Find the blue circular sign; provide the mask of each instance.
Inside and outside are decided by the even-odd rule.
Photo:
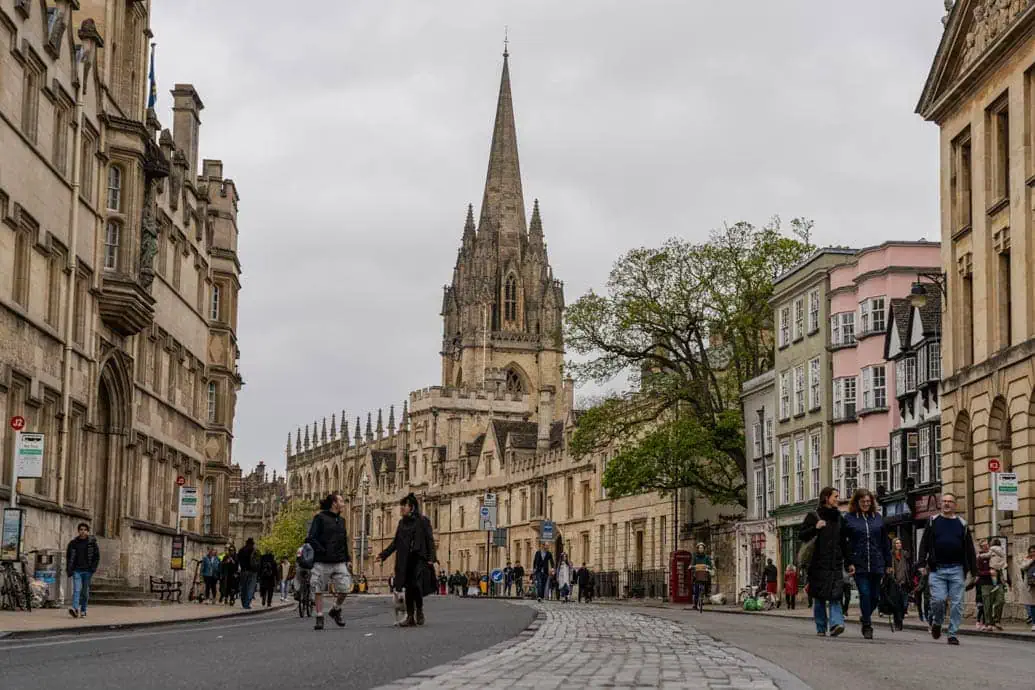
[[[503,572],[499,569],[494,569],[491,575],[493,581],[497,583],[501,582],[503,579]]]

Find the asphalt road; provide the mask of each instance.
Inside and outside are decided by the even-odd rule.
[[[56,688],[83,690],[168,690],[172,689],[199,690],[313,688],[371,688],[489,647],[516,636],[532,622],[534,610],[496,602],[431,596],[426,603],[427,624],[423,627],[402,629],[393,626],[394,619],[389,598],[350,598],[344,607],[348,623],[344,629],[327,620],[327,629],[319,633],[312,629],[312,619],[301,620],[295,611],[279,612],[244,619],[182,624],[136,631],[60,636],[35,640],[0,642],[0,687],[4,690],[36,690]]]
[[[846,632],[838,638],[818,638],[812,621],[734,614],[636,608],[639,613],[688,623],[702,632],[780,666],[799,678],[815,690],[888,690],[892,688],[939,688],[949,690],[976,688],[1012,688],[1035,687],[1035,635],[1031,641],[1014,641],[988,636],[960,636],[960,647],[949,647],[944,636],[936,642],[925,632],[915,631],[891,632],[886,624],[876,624],[874,641],[862,639],[859,624],[849,622]]]

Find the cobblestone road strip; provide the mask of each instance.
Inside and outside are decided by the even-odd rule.
[[[385,686],[382,690],[409,688],[667,688],[751,690],[775,689],[779,686],[743,653],[696,631],[691,626],[607,607],[549,603],[545,604],[520,603],[540,610],[537,620],[518,638]]]

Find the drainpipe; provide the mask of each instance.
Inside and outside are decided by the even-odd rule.
[[[75,127],[73,139],[73,158],[71,184],[71,200],[69,216],[69,248],[66,267],[67,272],[65,314],[63,333],[63,366],[61,390],[62,400],[62,416],[59,443],[60,454],[57,481],[57,501],[59,508],[65,505],[65,475],[70,450],[68,444],[70,425],[71,385],[73,347],[73,325],[77,264],[80,183],[82,162],[82,136],[85,92],[90,61],[93,57],[95,49],[103,44],[92,21],[88,19],[79,30],[79,37],[83,42],[77,55],[76,70],[77,87],[74,107]]]

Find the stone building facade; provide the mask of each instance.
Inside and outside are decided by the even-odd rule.
[[[916,111],[940,128],[940,172],[943,284],[946,296],[942,320],[942,383],[941,390],[942,486],[956,494],[958,506],[980,538],[993,532],[991,458],[1000,459],[1004,471],[1016,472],[1019,480],[1019,507],[998,515],[998,533],[1008,538],[1013,582],[1021,583],[1016,559],[1035,539],[1035,239],[1033,203],[1035,129],[1031,126],[1035,105],[1035,4],[1027,0],[994,3],[989,0],[959,0],[945,18],[945,29]]]
[[[580,414],[574,407],[574,383],[563,375],[564,346],[561,328],[564,303],[563,284],[554,277],[547,253],[539,203],[535,201],[527,224],[519,164],[508,57],[505,53],[483,200],[477,222],[473,206],[468,207],[452,281],[443,291],[442,385],[414,391],[403,403],[398,421],[392,405],[386,425],[382,413],[356,419],[351,433],[344,413],[289,436],[287,450],[288,485],[291,496],[315,497],[331,490],[342,490],[349,504],[350,536],[359,540],[365,496],[370,552],[376,555],[394,535],[399,499],[411,490],[417,494],[436,531],[439,557],[443,569],[483,572],[510,562],[529,566],[544,522],[551,519],[557,527],[553,550],[566,552],[573,563],[605,571],[627,571],[660,587],[671,549],[705,532],[721,532],[739,512],[731,506],[720,510],[685,492],[680,498],[678,526],[674,499],[650,495],[610,500],[600,481],[615,448],[576,460],[567,450]],[[490,545],[478,517],[487,491],[498,497],[498,525],[507,531],[503,546]],[[732,583],[732,527],[726,545],[712,544],[726,560]],[[388,576],[390,565],[374,566],[368,559],[365,572],[376,582]]]
[[[237,189],[217,161],[198,162],[201,98],[190,84],[173,88],[174,128],[163,130],[148,100],[149,4],[106,0],[0,0],[0,412],[3,448],[0,496],[8,500],[14,436],[5,421],[14,415],[24,416],[29,429],[47,434],[43,478],[20,481],[19,504],[26,509],[25,549],[62,549],[80,521],[89,522],[101,543],[103,574],[137,580],[166,571],[177,514],[177,476],[200,489],[202,514],[181,524],[188,535],[188,555],[194,555],[207,543],[224,543],[228,534],[228,480],[236,393],[241,386],[236,333],[240,266],[237,253]]]
[[[775,371],[771,370],[743,383],[741,395],[742,412],[747,432],[745,436],[747,465],[746,479],[747,511],[744,519],[736,524],[736,548],[737,568],[736,588],[738,592],[745,586],[762,582],[763,570],[768,558],[778,563],[779,541],[776,530],[776,522],[770,515],[771,501],[775,499],[776,483],[774,456],[774,433],[776,406]]]
[[[240,548],[248,538],[259,538],[269,533],[281,507],[287,499],[287,485],[285,475],[278,476],[275,469],[271,478],[264,462],[260,461],[256,467],[246,475],[239,464],[232,464],[229,479],[229,542]]]

